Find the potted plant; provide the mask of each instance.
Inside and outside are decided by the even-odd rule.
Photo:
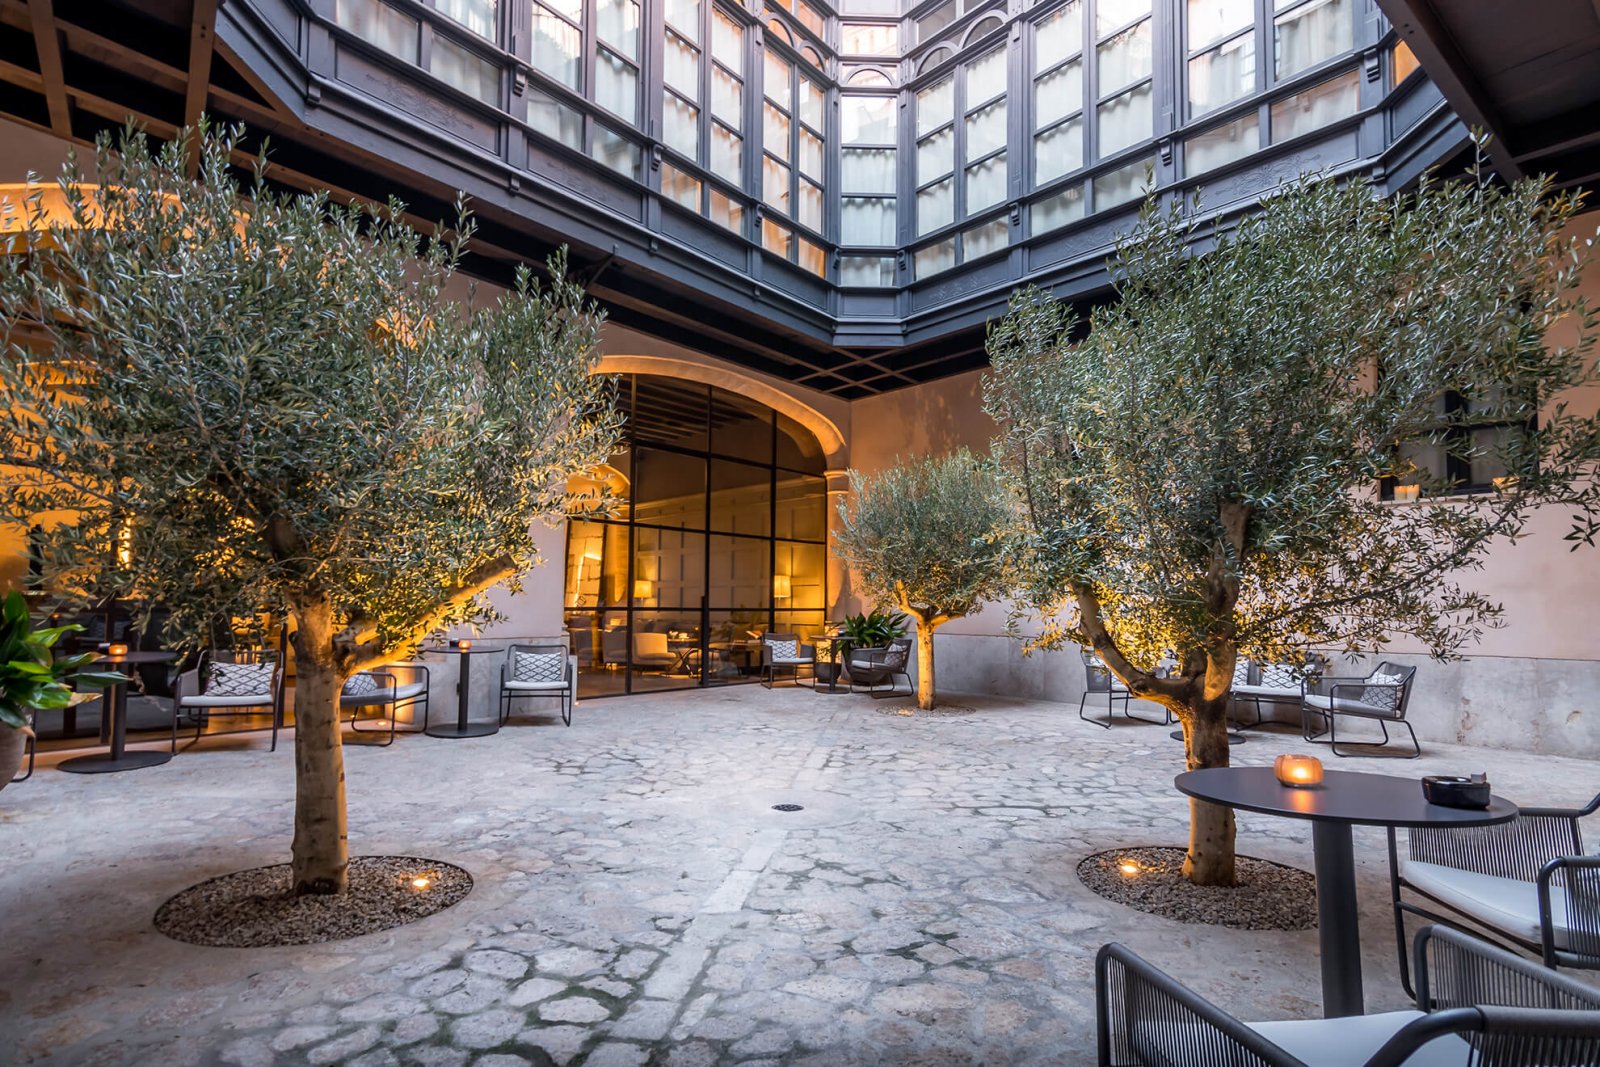
[[[904,635],[907,616],[899,612],[885,612],[875,609],[869,614],[848,615],[839,626],[840,633],[850,647],[868,648],[885,646],[893,639]]]
[[[68,683],[89,688],[100,688],[126,680],[119,673],[80,671],[98,654],[90,652],[54,660],[52,649],[63,633],[82,629],[77,625],[39,629],[32,628],[26,600],[20,592],[12,591],[0,605],[0,790],[12,780],[21,764],[27,740],[33,734],[28,718],[29,711],[68,707],[75,695]]]

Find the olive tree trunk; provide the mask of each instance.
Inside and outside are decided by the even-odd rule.
[[[1236,824],[1233,809],[1191,798],[1190,839],[1182,873],[1195,885],[1230,886],[1236,884],[1235,855]],[[1193,701],[1182,716],[1187,770],[1228,766],[1230,755],[1226,712],[1228,700],[1225,696],[1221,701]]]
[[[343,893],[348,887],[348,851],[344,772],[339,717],[340,678],[334,655],[333,613],[327,598],[315,597],[294,606],[297,629],[293,642],[296,656],[295,728],[296,794],[294,835],[292,851],[292,878],[296,895]]]
[[[932,710],[935,706],[934,645],[934,627],[927,622],[918,620],[917,633],[918,676],[917,681],[917,705],[920,710]]]

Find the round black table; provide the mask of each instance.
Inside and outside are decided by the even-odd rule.
[[[110,722],[109,751],[65,760],[58,764],[59,769],[73,773],[107,773],[160,765],[171,760],[171,751],[126,750],[127,682],[107,687],[102,696],[103,707]],[[104,655],[93,661],[94,665],[114,668],[167,663],[177,660],[177,653],[164,651],[135,652],[118,656]]]
[[[443,654],[457,654],[460,658],[457,686],[458,698],[458,714],[455,722],[430,725],[425,732],[428,736],[455,739],[487,736],[497,733],[499,729],[498,715],[492,722],[473,722],[469,720],[469,699],[470,665],[473,653],[489,653],[501,651],[498,647],[481,647],[474,645],[467,648],[452,645],[426,648],[421,651]]]
[[[1312,821],[1324,1013],[1329,1018],[1364,1014],[1356,886],[1351,827],[1355,825],[1418,828],[1474,827],[1507,822],[1518,815],[1517,805],[1495,796],[1488,809],[1459,809],[1430,804],[1424,799],[1420,779],[1352,772],[1325,771],[1323,785],[1312,787],[1289,787],[1279,784],[1271,767],[1206,768],[1177,775],[1174,785],[1189,797],[1240,810]]]

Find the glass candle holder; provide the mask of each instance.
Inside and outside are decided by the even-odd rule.
[[[120,643],[113,643],[107,646],[107,655],[114,657],[119,657],[127,655],[129,651],[128,645]]]
[[[1297,754],[1285,754],[1277,757],[1274,764],[1274,771],[1278,781],[1285,786],[1296,787],[1308,787],[1320,785],[1323,780],[1323,766],[1320,760],[1313,756]]]

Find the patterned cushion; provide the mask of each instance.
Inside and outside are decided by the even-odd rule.
[[[1363,702],[1388,711],[1397,711],[1402,690],[1398,687],[1403,680],[1403,676],[1387,674],[1376,670],[1363,680],[1373,686],[1363,690],[1361,698]]]
[[[210,666],[208,680],[204,691],[207,696],[244,696],[270,693],[272,684],[273,663],[233,663],[213,662]]]
[[[564,680],[564,655],[554,652],[548,653],[514,652],[512,663],[512,680],[519,682],[542,683],[557,683]]]
[[[377,680],[370,672],[363,671],[351,676],[345,683],[342,690],[344,695],[357,696],[367,695],[377,691],[379,687]]]
[[[789,660],[794,660],[798,658],[798,641],[768,638],[765,642],[769,648],[771,659],[778,661]]]
[[[1304,675],[1301,669],[1289,664],[1264,664],[1261,669],[1261,685],[1272,688],[1291,689],[1300,689]]]
[[[1250,684],[1249,683],[1250,659],[1240,656],[1236,661],[1236,665],[1233,674],[1232,685],[1236,687]]]

